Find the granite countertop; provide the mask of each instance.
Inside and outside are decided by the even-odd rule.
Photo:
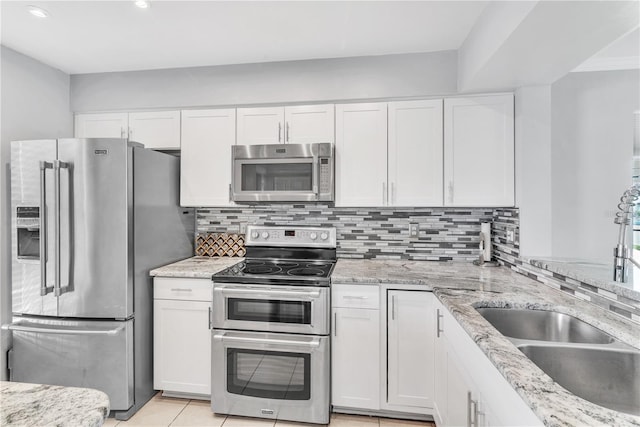
[[[337,264],[331,278],[333,283],[350,283],[424,286],[425,290],[433,290],[435,295],[452,314],[463,328],[545,425],[550,426],[601,425],[640,426],[640,417],[610,410],[581,399],[558,385],[491,325],[476,311],[474,307],[509,307],[554,310],[574,316],[612,335],[620,341],[640,349],[640,325],[599,307],[549,287],[503,267],[478,267],[469,263],[412,261],[360,260],[340,259]]]
[[[222,270],[243,260],[245,258],[235,257],[210,257],[196,256],[157,268],[150,271],[150,276],[161,277],[196,278],[204,278],[211,279],[212,275]]]
[[[79,426],[88,427],[101,426],[109,413],[110,407],[108,396],[103,392],[93,389],[1,381],[0,386],[0,395],[2,403],[0,407],[0,426]]]

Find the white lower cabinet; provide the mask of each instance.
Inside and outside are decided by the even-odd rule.
[[[332,397],[332,406],[338,407],[373,410],[380,410],[380,330],[379,291],[378,286],[354,285],[332,285]]]
[[[434,358],[433,348],[435,331],[433,325],[433,304],[435,297],[431,292],[395,290],[389,290],[387,296],[387,404],[421,408],[432,408],[434,389],[434,374],[433,370]]]
[[[475,343],[440,302],[435,301],[436,336],[435,343],[435,376],[436,388],[434,410],[434,418],[438,426],[466,426],[470,427],[497,426],[540,426],[541,422]]]
[[[207,279],[154,278],[154,388],[170,394],[209,398],[211,393],[211,337],[210,332],[212,281]]]

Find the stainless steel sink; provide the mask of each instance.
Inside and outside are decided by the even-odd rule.
[[[579,397],[601,406],[614,410],[635,415],[640,415],[640,352],[631,350],[552,345],[525,344],[517,346],[526,356],[555,381],[563,387]]]
[[[602,331],[572,316],[556,312],[540,310],[501,308],[476,308],[478,312],[501,333],[507,337],[524,340],[536,340],[556,342],[575,343],[608,344],[614,342],[614,338]]]

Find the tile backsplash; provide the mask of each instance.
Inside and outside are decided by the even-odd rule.
[[[276,205],[271,204],[218,208],[199,208],[196,213],[197,233],[224,232],[235,233],[242,232],[245,224],[336,226],[338,242],[337,254],[339,258],[430,260],[443,261],[470,261],[478,259],[480,223],[493,221],[495,208],[399,208],[391,207],[369,208],[340,208],[325,204],[288,204]],[[410,227],[418,227],[417,237],[410,236]]]

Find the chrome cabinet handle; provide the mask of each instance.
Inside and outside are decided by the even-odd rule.
[[[356,296],[346,295],[342,297],[345,299],[353,299],[364,300],[370,298],[366,296]]]
[[[125,138],[126,133],[124,127],[121,127],[121,138]]]
[[[441,329],[441,319],[443,318],[443,314],[440,313],[440,309],[437,309],[437,337],[439,338],[444,331],[445,330]]]
[[[395,302],[396,296],[394,295],[392,295],[392,303],[391,312],[392,320],[395,320]]]
[[[176,292],[176,291],[181,292],[179,291],[188,292],[192,292],[192,289],[188,288],[172,288],[169,290]]]
[[[229,201],[230,203],[233,199],[232,192],[232,184],[229,184]]]
[[[472,399],[472,395],[471,391],[468,391],[467,396],[467,427],[478,427],[478,403],[476,400]]]
[[[79,335],[116,335],[124,329],[124,325],[111,330],[96,330],[55,328],[31,326],[23,325],[19,323],[12,323],[14,324],[3,325],[1,329],[6,330],[24,332],[52,334]]]
[[[133,139],[133,128],[130,128],[129,131],[129,139]]]
[[[212,329],[212,307],[208,307],[208,329]]]
[[[48,258],[48,242],[47,238],[48,234],[48,225],[46,203],[46,169],[53,169],[53,163],[44,161],[40,161],[40,232],[40,252],[41,274],[41,280],[40,295],[44,296],[54,289],[51,287],[47,287],[47,273],[46,266]]]
[[[290,131],[289,122],[286,122],[285,135],[285,141],[288,142],[289,142],[290,135]]]
[[[396,183],[392,182],[391,183],[390,197],[389,204],[394,204],[395,202],[395,184]]]
[[[448,187],[449,191],[449,202],[452,203],[454,202],[454,188],[453,181],[449,181]]]
[[[334,337],[337,337],[337,312],[334,312]]]
[[[281,124],[282,123],[278,122],[278,142],[281,142]]]

